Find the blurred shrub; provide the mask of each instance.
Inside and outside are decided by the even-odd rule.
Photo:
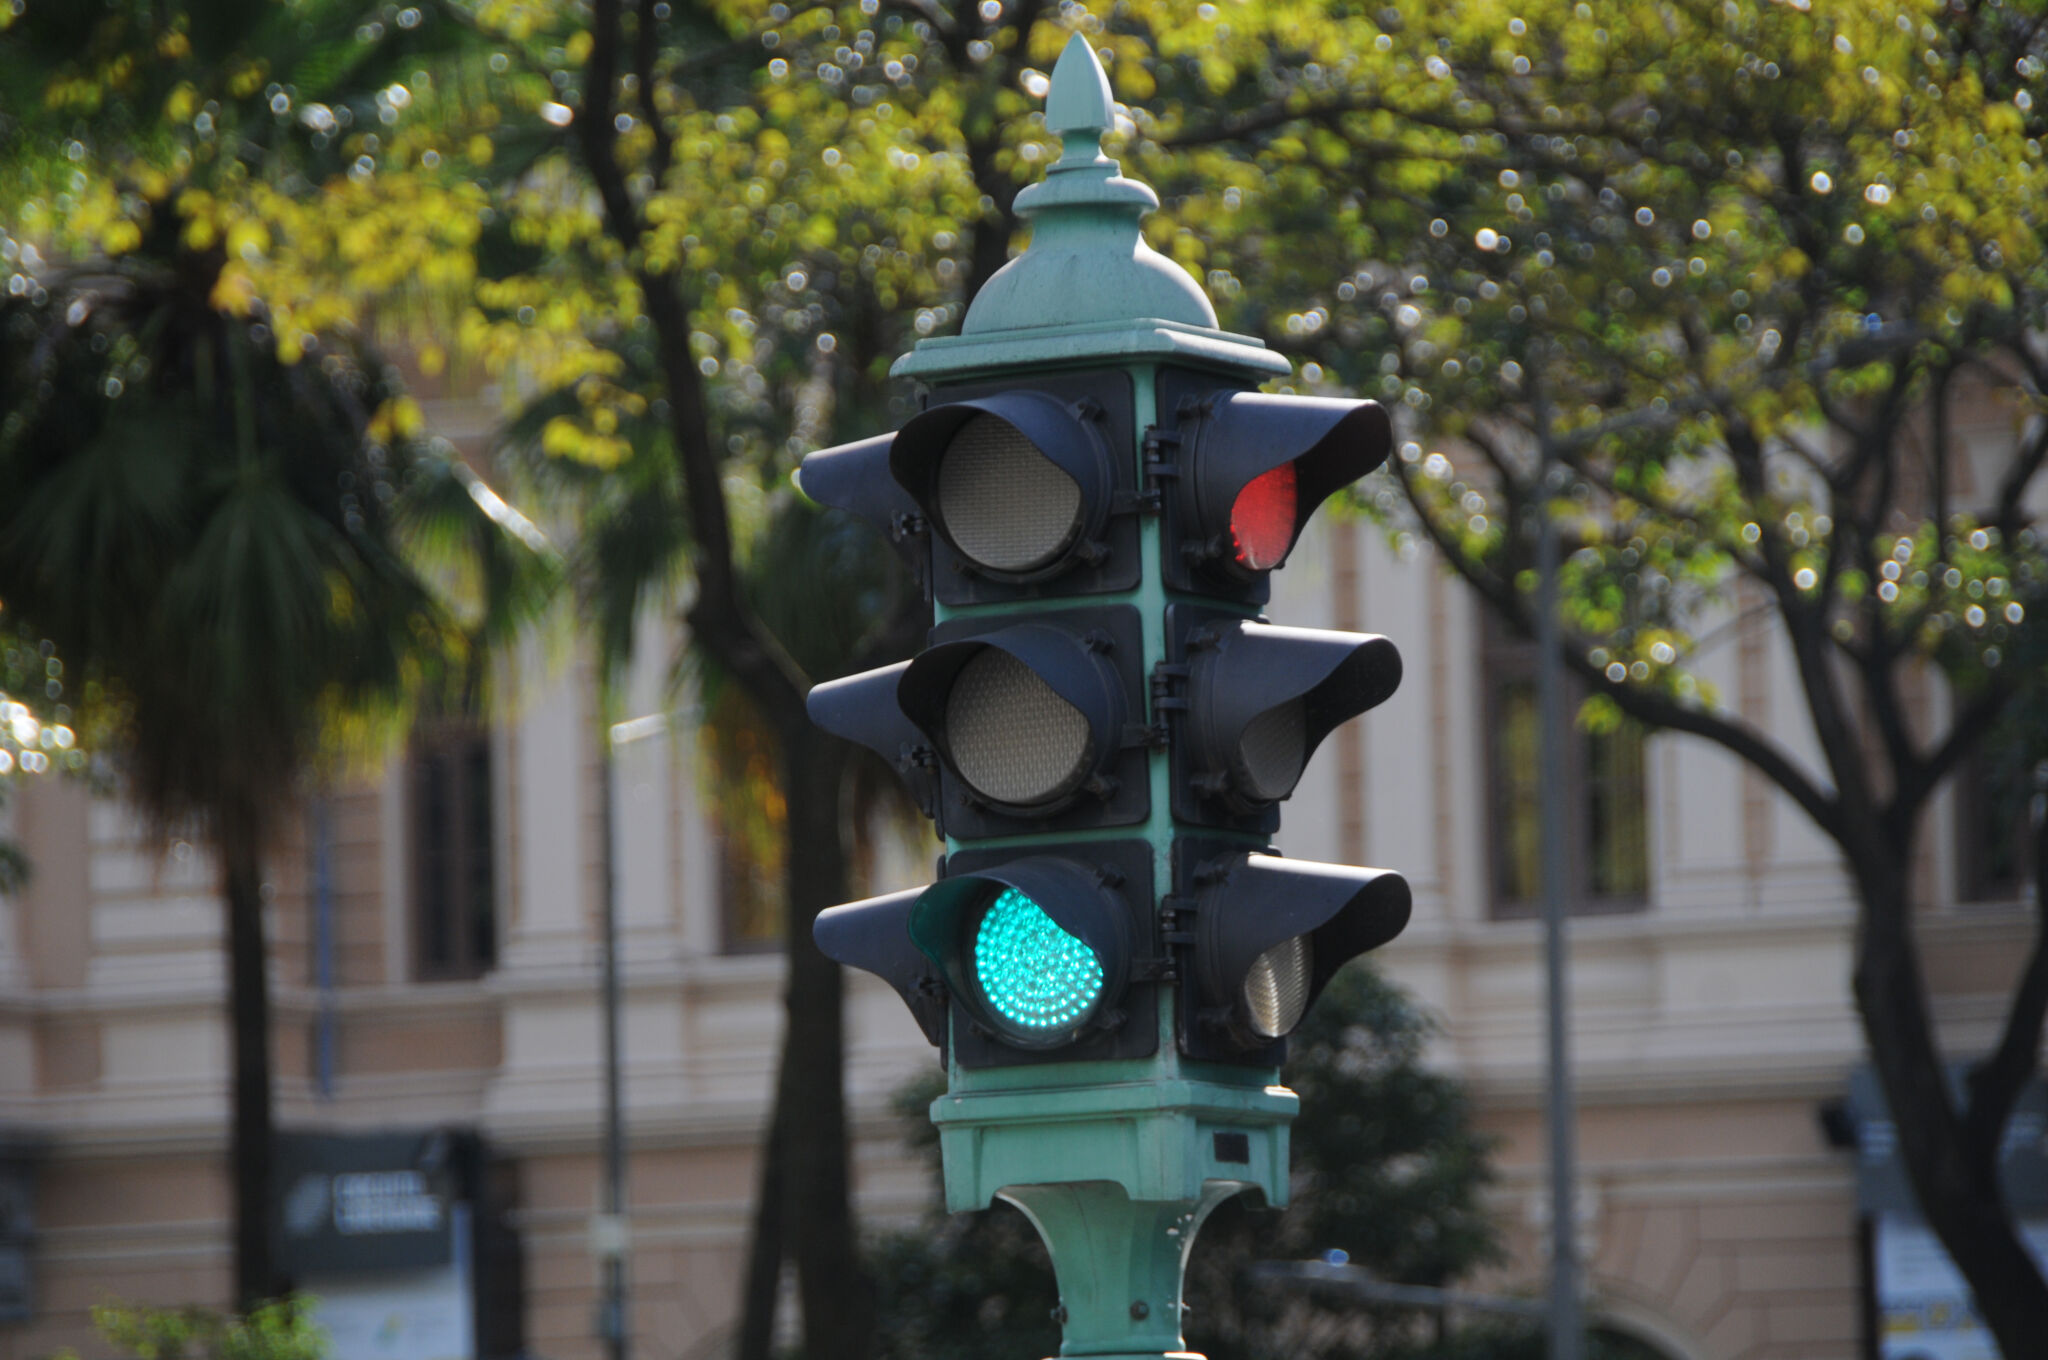
[[[295,1296],[263,1304],[243,1316],[195,1306],[163,1308],[117,1303],[94,1307],[92,1316],[97,1329],[110,1343],[139,1360],[325,1360],[330,1348],[327,1334],[313,1321],[311,1301],[304,1296]],[[78,1360],[74,1353],[65,1352],[59,1360]]]

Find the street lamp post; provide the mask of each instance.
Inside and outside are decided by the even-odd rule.
[[[1541,867],[1547,998],[1548,1073],[1546,1111],[1550,1167],[1552,1267],[1550,1284],[1549,1349],[1550,1360],[1581,1360],[1584,1347],[1575,1215],[1575,1113],[1570,1074],[1567,934],[1568,906],[1562,803],[1564,721],[1558,613],[1558,532],[1549,505],[1556,465],[1546,437],[1537,499],[1538,531],[1537,668],[1540,717],[1540,782],[1547,795],[1540,802]]]
[[[604,1069],[603,1208],[592,1227],[592,1249],[603,1261],[603,1291],[597,1331],[606,1344],[608,1360],[628,1360],[626,1256],[629,1242],[625,1200],[626,1158],[621,1060],[616,823],[615,806],[616,753],[619,747],[667,731],[666,715],[656,714],[606,725],[601,744],[601,816],[603,837],[600,966]]]

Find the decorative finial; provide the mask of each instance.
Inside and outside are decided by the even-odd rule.
[[[1113,97],[1108,77],[1084,33],[1074,32],[1054,67],[1045,104],[1045,123],[1048,131],[1062,135],[1064,145],[1069,133],[1092,134],[1099,146],[1100,136],[1114,125]],[[1064,160],[1079,148],[1067,148]],[[1086,149],[1092,154],[1098,147],[1089,145]]]

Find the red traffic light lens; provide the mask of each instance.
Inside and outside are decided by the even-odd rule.
[[[1273,468],[1250,481],[1239,492],[1232,507],[1230,528],[1236,563],[1252,571],[1265,571],[1279,566],[1293,543],[1297,510],[1296,469],[1291,460]]]

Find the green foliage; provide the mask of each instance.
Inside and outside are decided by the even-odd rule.
[[[446,456],[402,431],[405,403],[390,380],[335,342],[319,364],[278,364],[263,326],[220,315],[145,277],[74,283],[42,304],[23,298],[0,304],[0,402],[7,414],[0,454],[0,573],[10,608],[103,678],[125,728],[129,771],[137,796],[167,817],[243,818],[264,826],[279,783],[341,733],[377,728],[431,690],[459,694],[478,677],[470,646],[518,592],[499,579],[507,572],[538,574],[531,549],[514,541],[459,580],[451,556],[411,556],[456,534],[487,544],[502,532],[472,496],[436,494],[452,473]]]
[[[1498,1258],[1497,1236],[1479,1201],[1488,1180],[1488,1141],[1470,1127],[1468,1099],[1456,1081],[1426,1069],[1421,1059],[1433,1028],[1400,992],[1368,968],[1342,971],[1291,1043],[1284,1078],[1303,1098],[1293,1131],[1293,1205],[1278,1214],[1234,1199],[1215,1212],[1197,1240],[1187,1276],[1187,1337],[1191,1350],[1237,1359],[1420,1356],[1428,1336],[1411,1311],[1363,1310],[1250,1282],[1242,1272],[1254,1260],[1312,1258],[1339,1251],[1387,1281],[1443,1286]],[[887,1360],[967,1360],[994,1354],[1053,1355],[1060,1339],[1049,1313],[1057,1299],[1049,1262],[1034,1230],[1020,1212],[1003,1205],[959,1216],[934,1211],[917,1233],[881,1238],[872,1259],[881,1294],[881,1335]],[[895,1102],[935,1166],[938,1145],[925,1109],[944,1088],[940,1074],[906,1087]]]
[[[483,656],[550,592],[553,561],[537,531],[422,430],[421,410],[352,323],[368,289],[393,316],[456,278],[420,252],[473,239],[474,215],[431,210],[476,194],[467,184],[435,198],[424,185],[381,205],[382,222],[406,221],[409,252],[384,248],[375,211],[350,221],[315,185],[341,170],[332,130],[356,120],[387,129],[412,97],[381,62],[429,59],[432,50],[336,4],[234,3],[205,11],[106,3],[0,9],[0,146],[0,270],[0,595],[12,620],[104,687],[101,715],[118,740],[125,792],[162,830],[187,823],[220,851],[229,912],[234,991],[237,1296],[265,1298],[274,1285],[266,1249],[269,1099],[267,1003],[263,995],[259,857],[284,823],[301,775],[317,764],[382,755],[417,706],[471,703],[488,672]],[[259,1319],[210,1332],[222,1348],[273,1335]]]
[[[2048,593],[2048,543],[2024,506],[2040,467],[2043,366],[2029,341],[2048,316],[2048,260],[2035,227],[2048,203],[2038,79],[2046,56],[2038,4],[1995,7],[1978,19],[1914,3],[1861,6],[1658,3],[1603,10],[1557,0],[1539,5],[1390,6],[1290,29],[1279,11],[1234,11],[1215,33],[1184,36],[1203,50],[1160,85],[1190,95],[1141,126],[1140,161],[1188,194],[1154,236],[1208,272],[1227,320],[1308,359],[1304,379],[1381,397],[1402,410],[1411,433],[1390,473],[1361,486],[1358,497],[1405,536],[1421,529],[1503,609],[1527,618],[1530,514],[1547,503],[1568,534],[1564,608],[1586,674],[1680,709],[1717,709],[1689,660],[1727,617],[1744,578],[1854,661],[1925,657],[1971,689],[1999,677]],[[1986,442],[1905,449],[1904,414],[1919,408],[1944,416],[1968,403],[2002,406]],[[1570,475],[1556,492],[1535,487],[1535,455],[1546,445]],[[1191,98],[1196,73],[1214,102]]]
[[[106,1340],[137,1360],[323,1360],[329,1351],[329,1339],[313,1320],[310,1300],[300,1295],[264,1304],[240,1316],[198,1307],[162,1308],[124,1304],[101,1304],[93,1309],[93,1323]]]
[[[13,622],[0,604],[0,809],[22,780],[55,771],[81,772],[87,767],[88,755],[76,726],[65,680],[65,667],[52,642]],[[29,880],[33,868],[17,844],[0,837],[0,894],[18,893]],[[92,696],[97,685],[72,686]]]
[[[11,620],[55,641],[58,656],[104,687],[100,712],[122,731],[132,792],[163,818],[242,823],[261,840],[285,781],[310,760],[377,748],[417,702],[464,703],[487,675],[480,657],[547,596],[553,566],[539,533],[421,430],[419,408],[348,320],[364,285],[398,313],[392,286],[343,269],[316,300],[298,252],[258,287],[248,269],[278,265],[283,226],[344,230],[318,183],[348,184],[335,130],[408,102],[392,73],[449,54],[450,25],[362,23],[356,9],[333,5],[235,5],[196,15],[176,7],[20,6],[0,22],[0,80],[41,97],[6,101],[7,157],[0,190],[0,267],[12,271],[0,308],[0,585]],[[370,266],[367,236],[328,260]],[[418,194],[388,210],[421,215]]]

